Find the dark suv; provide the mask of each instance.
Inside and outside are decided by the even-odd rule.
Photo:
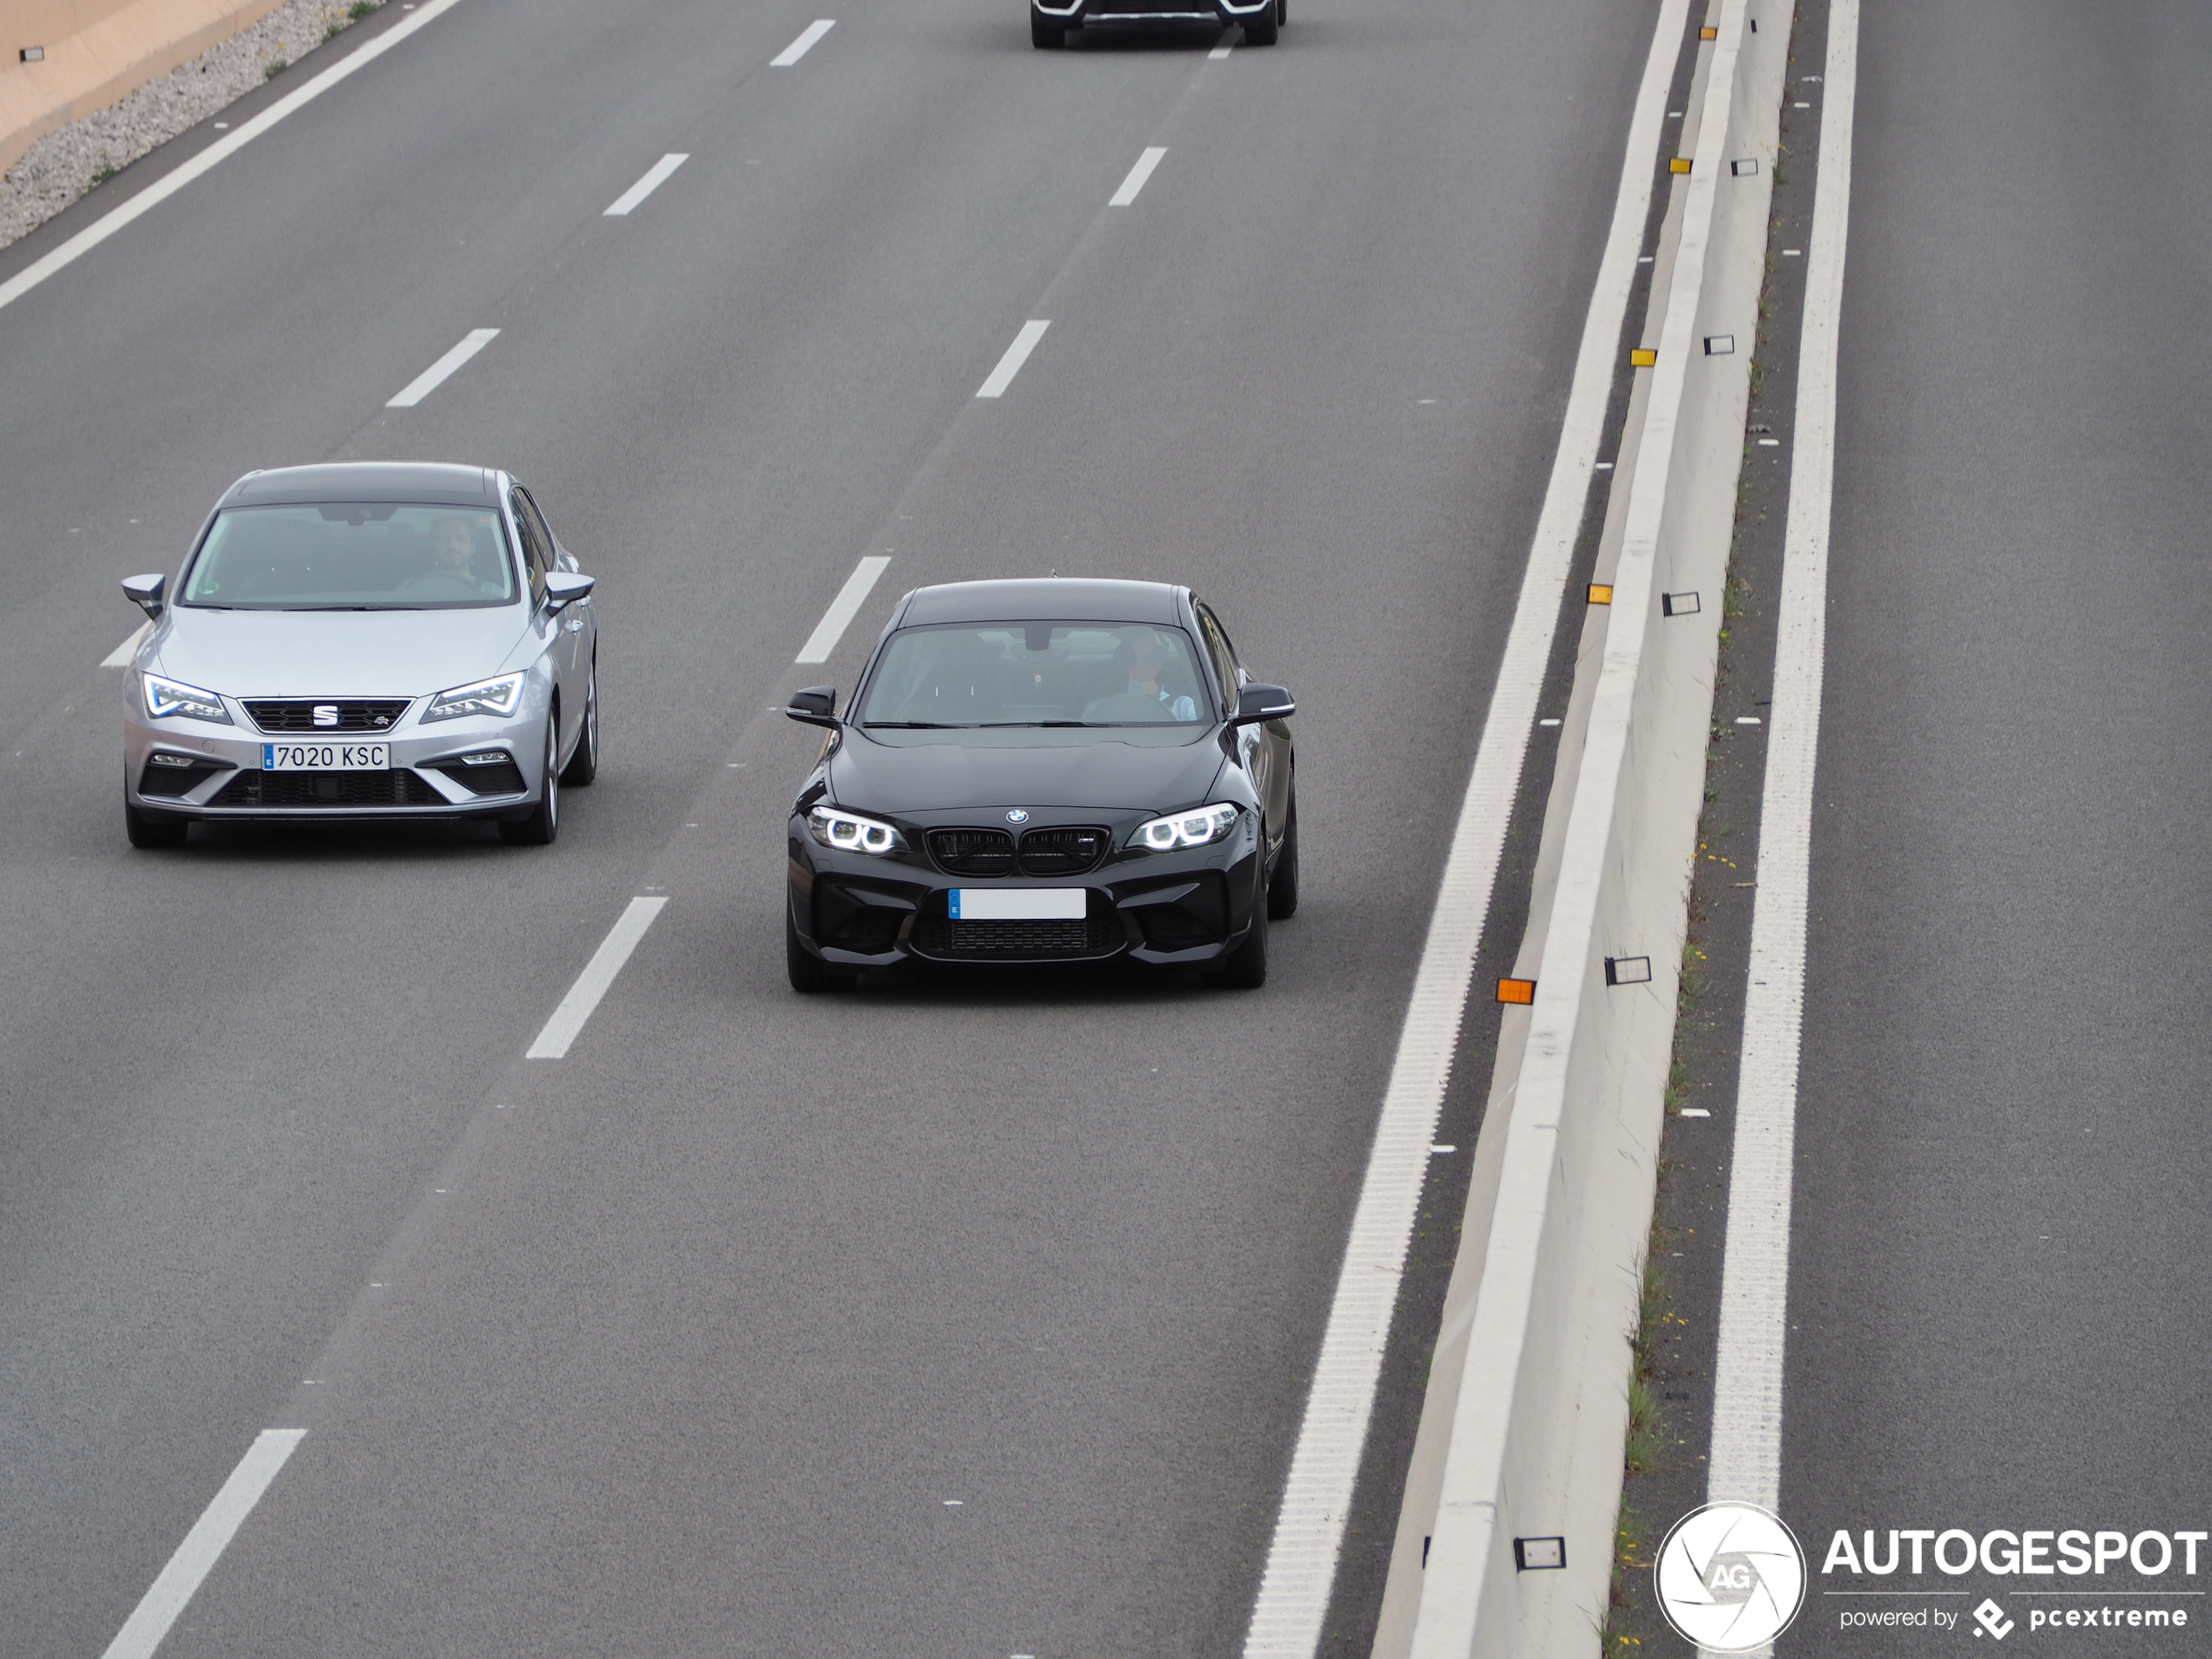
[[[1032,45],[1043,50],[1062,47],[1067,31],[1094,23],[1141,24],[1211,23],[1241,27],[1246,45],[1268,46],[1276,44],[1280,27],[1287,21],[1287,0],[1157,0],[1151,5],[1131,0],[1031,0]]]

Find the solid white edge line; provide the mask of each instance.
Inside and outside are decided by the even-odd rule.
[[[307,1431],[303,1429],[269,1429],[262,1432],[189,1532],[104,1653],[104,1659],[149,1659]]]
[[[475,328],[388,401],[387,408],[411,408],[418,405],[435,389],[478,353],[501,332],[496,328]]]
[[[417,11],[266,109],[0,286],[0,308],[10,304],[206,172],[267,130],[404,40],[455,4],[457,0],[428,0]]]
[[[1715,1397],[1708,1496],[1778,1507],[1793,1158],[1804,981],[1813,794],[1824,672],[1826,579],[1832,496],[1839,327],[1847,234],[1859,0],[1831,0],[1823,124],[1799,358],[1795,442],[1760,826],[1715,1367]]]
[[[137,650],[152,629],[153,622],[150,619],[142,624],[124,641],[102,659],[100,666],[109,668],[127,666],[132,662]]]
[[[528,1059],[563,1059],[667,900],[664,896],[634,896],[525,1054]]]
[[[974,395],[980,399],[998,399],[1011,383],[1049,327],[1049,320],[1031,320],[1026,321],[994,369]]]
[[[1146,148],[1108,203],[1110,207],[1123,207],[1132,204],[1158,164],[1167,152],[1164,145]]]
[[[1688,0],[1664,0],[1629,126],[1615,209],[1581,342],[1561,435],[1510,631],[1420,960],[1244,1646],[1246,1658],[1311,1659],[1321,1636],[1409,1241],[1472,981],[1472,977],[1584,512],[1652,190],[1666,94],[1686,17]]]
[[[789,67],[797,64],[834,25],[834,19],[819,19],[811,24],[784,51],[771,61],[771,67]]]
[[[796,658],[795,664],[805,664],[826,662],[891,559],[885,556],[863,556]]]
[[[1231,47],[1224,44],[1211,49],[1208,54],[1209,58],[1216,61],[1227,59],[1231,56]]]
[[[665,155],[636,182],[604,211],[603,216],[627,216],[689,158],[688,152],[672,152]]]

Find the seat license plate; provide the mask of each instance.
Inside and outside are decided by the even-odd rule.
[[[1078,888],[1032,889],[957,888],[948,891],[948,914],[951,920],[981,921],[1082,920],[1087,914],[1088,891]]]
[[[389,770],[389,743],[320,742],[281,742],[264,744],[262,769],[266,772],[354,772]]]

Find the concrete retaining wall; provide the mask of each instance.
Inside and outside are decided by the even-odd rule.
[[[139,86],[198,56],[274,10],[283,0],[10,0],[3,9],[6,36],[0,38],[0,172],[15,164],[38,138],[118,101]],[[43,49],[43,61],[24,64],[19,56],[27,47]]]
[[[1613,585],[1613,604],[1589,609],[1544,828],[1528,927],[1515,972],[1538,981],[1533,1006],[1506,1012],[1487,1116],[1477,1145],[1460,1257],[1447,1298],[1374,1650],[1383,1659],[1595,1655],[1608,1602],[1642,1258],[1652,1205],[1733,517],[1791,13],[1786,0],[1712,0],[1680,148],[1693,162],[1668,207],[1642,344],[1657,349],[1656,365],[1636,374],[1595,579]],[[1514,1539],[1564,1537],[1564,1570],[1518,1570]],[[1649,983],[1608,985],[1607,958],[1649,958]],[[1695,613],[1666,615],[1669,594],[1697,594]]]

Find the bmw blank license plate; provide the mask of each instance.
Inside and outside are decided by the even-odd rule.
[[[350,772],[389,770],[389,743],[320,742],[264,743],[262,769],[266,772]]]
[[[1083,920],[1087,914],[1088,891],[1079,888],[1029,889],[956,888],[948,891],[948,914],[951,920],[977,921]]]

